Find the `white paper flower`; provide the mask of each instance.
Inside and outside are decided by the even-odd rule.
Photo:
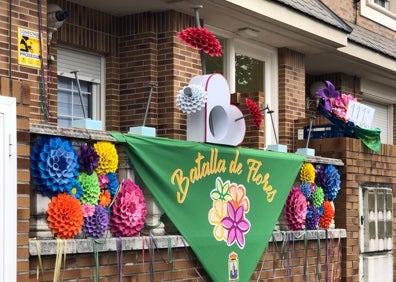
[[[176,104],[179,109],[180,110],[187,114],[194,113],[201,110],[206,102],[206,99],[207,93],[203,87],[199,85],[195,85],[193,84],[183,87],[179,92],[176,98]]]

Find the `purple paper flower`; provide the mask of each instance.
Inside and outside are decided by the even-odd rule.
[[[309,230],[313,230],[317,229],[320,216],[319,213],[318,209],[316,209],[313,205],[309,205],[307,209],[306,219],[305,224],[306,229]]]
[[[70,141],[57,137],[44,137],[37,140],[37,142],[33,147],[33,151],[31,155],[31,172],[34,182],[37,186],[37,191],[45,196],[52,197],[67,190],[72,184],[73,180],[77,175],[78,171],[77,170],[79,166],[77,160],[77,155]]]
[[[78,151],[78,162],[80,166],[80,170],[89,173],[87,174],[91,174],[98,165],[99,156],[98,155],[94,149],[94,148],[90,147],[84,144],[80,146],[80,151]]]
[[[316,94],[321,97],[324,101],[324,107],[327,111],[331,112],[332,110],[331,102],[330,99],[337,99],[340,95],[339,91],[335,90],[335,86],[329,81],[325,81],[327,88],[322,88],[318,90],[317,90]]]
[[[250,228],[250,223],[244,216],[244,206],[240,205],[236,210],[230,200],[227,204],[228,217],[224,217],[222,220],[222,224],[224,228],[228,230],[227,241],[228,246],[232,245],[235,241],[242,250],[245,244],[245,237],[244,233],[248,232]]]
[[[102,237],[105,233],[107,229],[109,221],[109,219],[108,215],[106,211],[102,206],[96,204],[95,209],[95,210],[92,216],[84,217],[84,223],[82,227],[83,232],[89,237],[98,238]]]

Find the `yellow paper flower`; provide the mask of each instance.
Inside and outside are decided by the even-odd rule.
[[[118,154],[114,144],[110,142],[106,141],[99,141],[94,144],[94,147],[96,152],[99,156],[99,160],[98,165],[96,169],[97,174],[103,174],[112,173],[116,172],[116,171],[118,167]]]
[[[304,163],[301,168],[300,173],[300,178],[301,182],[303,182],[314,183],[315,179],[315,170],[314,166],[310,163]]]

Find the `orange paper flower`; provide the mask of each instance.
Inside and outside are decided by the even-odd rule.
[[[62,193],[57,196],[53,197],[48,205],[49,207],[47,211],[48,217],[49,226],[52,230],[52,233],[61,239],[69,239],[74,237],[78,234],[82,227],[83,223],[83,214],[82,207],[80,201],[73,197],[65,193]]]
[[[109,191],[107,190],[102,190],[102,191],[99,197],[99,205],[103,206],[101,207],[106,207],[110,205],[111,201],[111,196]]]
[[[322,215],[319,220],[319,224],[318,224],[320,228],[324,228],[325,229],[329,228],[334,218],[335,214],[332,204],[330,201],[325,201],[323,204],[323,208],[324,210]]]

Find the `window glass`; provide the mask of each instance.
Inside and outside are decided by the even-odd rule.
[[[66,77],[58,76],[58,125],[65,127],[71,127],[73,120],[82,119],[84,118],[84,114],[79,91],[76,79]],[[84,106],[86,116],[85,118],[92,118],[92,83],[83,80],[79,80],[81,91],[82,98]]]
[[[223,55],[219,57],[211,56],[210,56],[206,54],[203,56],[205,56],[206,70],[208,74],[215,73],[220,73],[224,75],[225,74],[224,69],[224,57],[226,56],[224,48],[225,48],[225,44],[226,40],[221,38],[218,38],[223,49]]]
[[[236,91],[240,93],[247,93],[252,92],[263,91],[264,83],[264,62],[241,54],[235,54],[236,79]]]

